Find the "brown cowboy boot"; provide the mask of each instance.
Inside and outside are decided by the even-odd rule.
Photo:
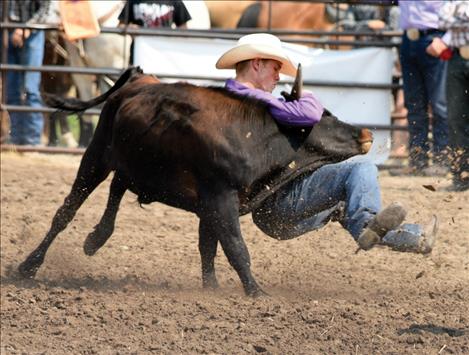
[[[399,202],[394,202],[381,211],[373,218],[369,222],[358,238],[357,241],[359,249],[368,250],[377,244],[381,243],[382,238],[386,235],[387,232],[396,229],[404,221],[407,211]]]

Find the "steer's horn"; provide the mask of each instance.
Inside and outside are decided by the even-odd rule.
[[[303,82],[302,77],[302,72],[301,63],[298,64],[298,65],[296,77],[290,94],[293,100],[298,100],[302,95]]]

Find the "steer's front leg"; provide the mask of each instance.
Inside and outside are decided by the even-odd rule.
[[[201,220],[201,227],[210,225],[211,237],[211,241],[207,239],[207,235],[202,235],[199,237],[205,239],[204,243],[208,249],[201,251],[203,276],[204,284],[216,282],[213,260],[216,252],[216,241],[219,240],[231,266],[235,269],[239,276],[243,285],[246,294],[253,297],[266,295],[258,285],[251,273],[250,266],[250,256],[241,234],[239,220],[239,203],[237,191],[227,187],[211,184],[202,188],[200,195],[199,216]],[[205,231],[201,228],[201,232]]]
[[[199,229],[199,251],[201,256],[202,270],[202,280],[204,288],[211,288],[213,289],[218,288],[218,283],[215,272],[214,261],[216,255],[218,242],[216,231],[213,227],[213,223],[207,218],[202,217],[200,220]]]

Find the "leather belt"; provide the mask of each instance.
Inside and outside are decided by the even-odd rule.
[[[405,31],[406,35],[409,40],[415,41],[422,37],[435,33],[440,33],[444,32],[438,29],[424,29],[410,28]]]

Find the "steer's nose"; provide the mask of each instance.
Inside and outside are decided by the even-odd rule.
[[[362,153],[365,154],[371,149],[372,144],[373,140],[373,136],[371,131],[365,128],[361,130],[359,140],[358,140],[360,144]]]

